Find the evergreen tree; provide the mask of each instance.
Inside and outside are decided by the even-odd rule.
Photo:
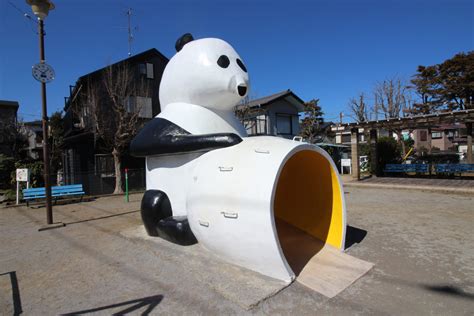
[[[317,139],[321,138],[322,130],[322,124],[324,123],[323,114],[324,114],[321,108],[318,104],[320,99],[313,99],[305,103],[305,110],[300,125],[300,134],[307,142],[311,143],[315,143]]]

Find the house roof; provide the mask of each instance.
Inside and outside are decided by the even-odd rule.
[[[42,121],[40,120],[34,120],[36,121],[25,122],[23,123],[26,129],[36,132],[42,133]]]
[[[167,62],[170,60],[155,48],[150,49],[142,52],[125,59],[119,61],[115,63],[101,68],[81,76],[77,80],[72,92],[71,91],[70,96],[75,96],[79,92],[82,87],[81,83],[88,78],[96,76],[103,72],[106,68],[111,67],[116,67],[127,62],[132,64],[138,61],[148,57],[159,57]],[[64,109],[66,112],[69,106],[69,102],[65,105]]]
[[[35,121],[24,122],[24,125],[27,126],[42,126],[42,120],[33,120]]]
[[[415,129],[430,128],[437,127],[441,124],[451,124],[454,122],[474,122],[474,109],[465,109],[467,110],[462,110],[447,112],[430,114],[426,114],[396,118],[362,122],[356,122],[343,124],[349,128],[383,128],[388,127],[392,128]]]
[[[144,58],[149,57],[153,57],[157,56],[160,57],[167,62],[170,60],[155,48],[150,49],[125,59],[119,61],[115,63],[96,70],[84,75],[80,77],[79,77],[78,81],[83,80],[88,77],[96,75],[103,71],[108,67],[111,66],[111,67],[115,67],[122,64],[126,62],[131,63],[133,63]]]
[[[20,104],[16,101],[2,100],[0,100],[0,106],[5,107],[13,107],[17,109],[18,109],[19,105]]]
[[[431,129],[434,131],[435,131],[454,130],[466,128],[466,125],[463,123],[460,123],[456,124],[440,124],[440,125],[433,128]]]
[[[304,101],[301,99],[289,89],[283,91],[264,97],[253,100],[242,106],[254,107],[258,107],[256,106],[262,107],[281,99],[284,99],[290,103],[297,108],[298,112],[304,111]]]

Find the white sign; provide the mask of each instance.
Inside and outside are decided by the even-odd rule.
[[[29,169],[16,169],[16,181],[19,181],[28,182],[29,178]]]
[[[344,167],[349,167],[349,174],[352,174],[351,161],[351,159],[341,159],[341,174],[344,174]]]
[[[351,167],[351,159],[341,159],[341,166],[344,167]]]
[[[16,190],[16,203],[18,206],[19,202],[19,198],[20,182],[27,182],[27,188],[29,188],[29,169],[25,169],[27,168],[23,169],[16,169],[16,179],[17,183]]]

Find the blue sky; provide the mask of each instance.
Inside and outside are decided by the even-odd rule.
[[[126,9],[133,8],[132,25],[137,27],[131,53],[137,53],[154,47],[170,58],[174,53],[174,43],[182,33],[191,32],[195,38],[216,37],[226,40],[239,52],[249,71],[252,88],[251,96],[260,97],[290,88],[304,100],[319,98],[327,120],[338,120],[339,111],[349,114],[347,107],[348,100],[362,92],[370,92],[376,82],[394,76],[409,79],[420,64],[429,65],[441,62],[459,52],[474,50],[474,29],[473,24],[474,2],[461,0],[400,0],[396,1],[314,0],[269,1],[265,0],[223,0],[205,1],[163,0],[159,1],[145,0],[104,0],[100,1],[84,0],[53,0],[56,6],[46,20],[46,60],[56,69],[56,79],[48,85],[48,113],[61,110],[71,85],[82,75],[127,57],[128,48]],[[21,11],[31,14],[29,6],[22,0],[0,0],[0,34],[2,41],[0,52],[0,99],[17,100],[20,104],[20,116],[27,121],[41,118],[40,85],[31,77],[31,66],[39,61],[38,42],[35,24],[22,16]]]

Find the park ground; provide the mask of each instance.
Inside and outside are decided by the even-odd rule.
[[[87,314],[160,314],[171,315],[190,314],[353,315],[357,314],[396,315],[468,315],[474,311],[474,235],[472,231],[474,220],[474,195],[454,194],[388,188],[360,187],[346,186],[345,192],[349,230],[355,241],[347,251],[351,255],[375,264],[374,268],[337,296],[330,300],[296,282],[254,306],[243,306],[231,295],[225,295],[220,286],[204,281],[213,277],[208,273],[220,273],[214,268],[210,271],[203,265],[189,263],[185,253],[177,247],[165,246],[167,242],[151,243],[144,239],[132,239],[123,233],[141,227],[139,208],[140,194],[131,195],[131,203],[125,203],[122,197],[104,197],[89,201],[59,205],[54,208],[55,220],[67,223],[65,227],[42,231],[37,231],[45,222],[45,207],[12,207],[0,209],[0,314],[23,313],[27,315]],[[219,260],[211,257],[209,263]]]

